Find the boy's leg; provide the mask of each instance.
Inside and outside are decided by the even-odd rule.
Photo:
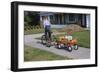
[[[47,42],[47,35],[48,33],[46,28],[45,31],[45,38]]]
[[[51,31],[49,29],[48,33],[50,41],[51,39]]]
[[[47,26],[45,29],[46,40],[50,39],[51,41],[51,33],[50,26]]]

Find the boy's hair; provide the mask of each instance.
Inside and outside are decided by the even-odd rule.
[[[45,19],[49,19],[48,18],[47,16],[42,16],[43,20]]]

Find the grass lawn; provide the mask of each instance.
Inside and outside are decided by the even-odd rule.
[[[78,44],[83,47],[90,48],[90,31],[83,31],[81,32],[75,32],[73,35],[73,37],[78,39]]]
[[[45,51],[35,48],[27,46],[25,46],[24,55],[24,61],[41,61],[54,60],[63,60],[67,59],[67,60],[71,59],[71,58],[59,56],[60,55],[56,55],[52,53]]]
[[[76,38],[78,41],[79,46],[83,47],[90,48],[90,31],[86,30],[78,32],[74,32],[72,36],[74,37],[72,38]],[[56,35],[56,37],[63,36],[67,34],[65,32],[64,34],[58,35]]]

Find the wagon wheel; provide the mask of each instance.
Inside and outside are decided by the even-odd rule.
[[[78,45],[76,45],[78,44],[74,45],[74,50],[78,50]]]
[[[72,51],[72,47],[71,46],[67,46],[67,49],[70,53]]]

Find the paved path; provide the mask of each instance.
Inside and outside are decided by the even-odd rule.
[[[26,35],[24,37],[24,41],[25,45],[27,45],[33,47],[38,48],[42,50],[48,51],[58,55],[65,56],[70,57],[68,58],[79,59],[86,59],[90,58],[90,49],[88,48],[79,47],[79,49],[77,50],[72,50],[72,52],[68,52],[67,50],[63,49],[58,49],[53,46],[51,47],[46,47],[46,46],[41,44],[40,42],[41,41],[35,38],[40,37],[43,35],[42,33],[40,34]],[[59,34],[59,33],[58,32],[58,34]]]

